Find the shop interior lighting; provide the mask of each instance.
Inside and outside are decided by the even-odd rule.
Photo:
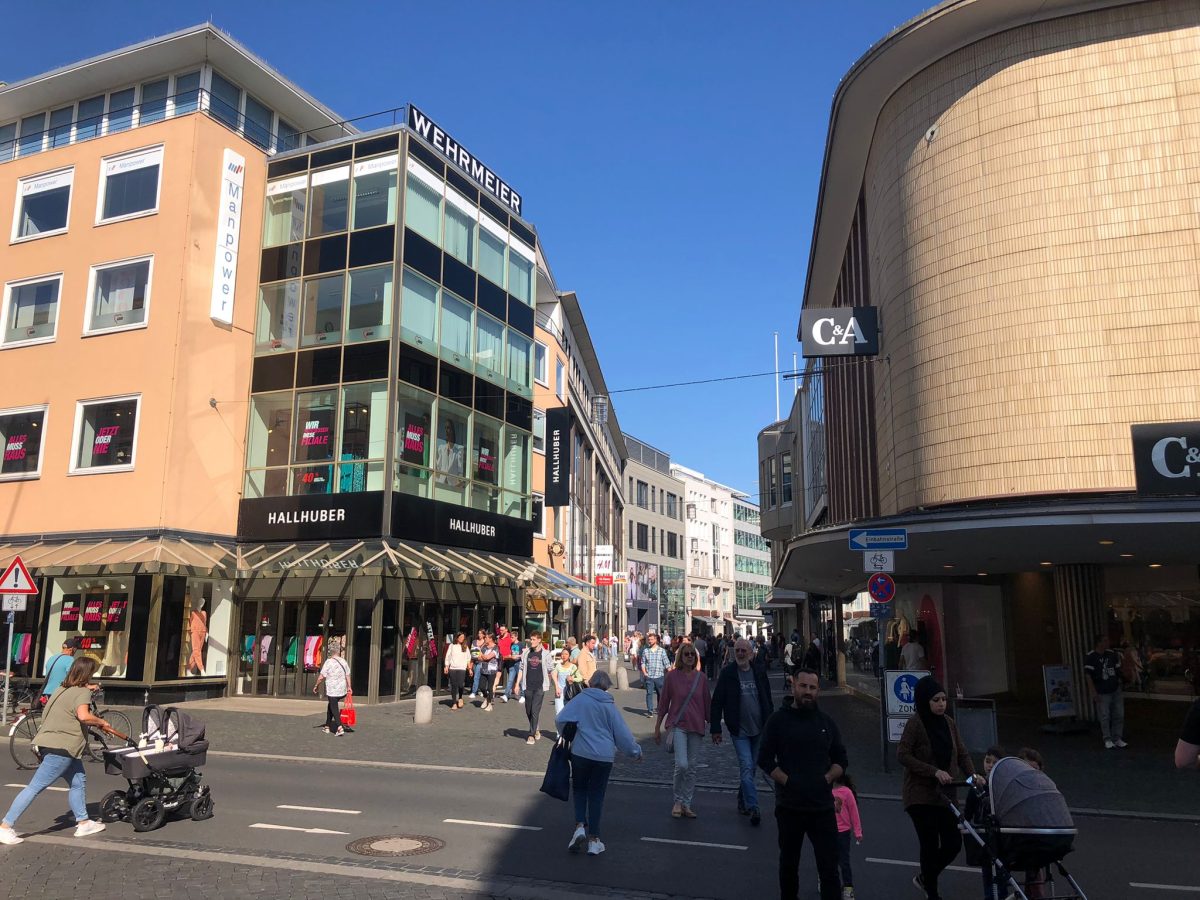
[[[1122,558],[1133,558],[1134,554],[1130,553],[1121,553],[1120,556]]]
[[[1112,545],[1116,542],[1110,539],[1102,539],[1097,542],[1101,545],[1107,546]]]
[[[982,572],[977,572],[977,576],[981,577],[985,577],[989,574],[986,572],[980,571]]]
[[[943,564],[943,569],[949,570],[954,568],[954,564],[945,564],[944,566]]]
[[[1044,567],[1049,567],[1053,565],[1054,564],[1050,561],[1043,561],[1039,564]]]
[[[1153,564],[1149,564],[1149,567],[1154,569],[1161,568],[1163,564],[1159,563],[1151,563]]]

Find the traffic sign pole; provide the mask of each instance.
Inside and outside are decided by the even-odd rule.
[[[8,633],[3,699],[3,707],[0,711],[0,725],[6,725],[10,694],[10,688],[12,657],[12,647],[14,627],[15,613],[11,611],[7,613]]]

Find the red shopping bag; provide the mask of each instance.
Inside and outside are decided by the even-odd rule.
[[[343,726],[355,726],[357,721],[352,692],[345,697],[345,704],[340,713],[340,719]]]

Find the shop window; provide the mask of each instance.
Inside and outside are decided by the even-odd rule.
[[[530,484],[529,434],[507,425],[504,430],[504,444],[505,448],[502,479],[504,491],[503,500],[503,512],[508,516],[529,520]]]
[[[97,218],[98,223],[113,221],[157,212],[163,157],[163,148],[159,147],[105,159],[102,163],[103,176],[100,191]]]
[[[346,276],[338,274],[305,281],[301,337],[301,347],[341,343],[342,311]]]
[[[441,358],[448,361],[461,368],[470,369],[471,352],[472,316],[475,308],[443,289],[442,294],[440,332]]]
[[[32,478],[40,476],[41,454],[47,409],[46,405],[0,411],[0,445],[3,449],[3,456],[0,462],[0,480],[14,480]]]
[[[334,389],[297,393],[294,434],[293,458],[296,463],[306,463],[332,460],[334,455],[335,435],[337,412],[337,393]],[[330,486],[326,480],[324,492],[330,492]]]
[[[77,118],[75,128],[75,137],[77,141],[84,141],[102,135],[104,114],[107,99],[105,94],[79,101]]]
[[[247,471],[244,487],[244,498],[279,497],[288,496],[288,468],[279,469]]]
[[[145,125],[165,119],[166,113],[169,88],[169,79],[165,78],[154,82],[143,84],[141,88],[141,103],[139,109],[139,125]]]
[[[535,341],[534,358],[534,380],[541,385],[548,387],[548,371],[547,346],[540,342]]]
[[[271,394],[259,395],[252,398],[248,432],[246,468],[250,470],[284,467],[288,464],[292,430],[292,392],[287,391]],[[286,470],[281,468],[272,479],[270,473],[249,473],[247,496],[278,496],[286,493]],[[268,482],[277,492],[267,493]],[[254,485],[254,491],[249,489],[249,485]]]
[[[68,227],[68,216],[73,179],[73,168],[63,171],[22,179],[18,183],[18,199],[12,237],[12,241],[49,236],[65,232]]]
[[[403,275],[403,291],[401,315],[401,338],[408,343],[424,348],[431,353],[436,339],[437,301],[438,289],[436,285],[406,268]]]
[[[498,487],[498,473],[501,423],[483,415],[476,415],[475,422],[472,458],[472,468],[471,507],[494,513],[498,511],[500,494]]]
[[[405,210],[405,224],[416,232],[436,244],[440,245],[441,208],[444,186],[440,177],[410,158],[407,167]]]
[[[354,164],[354,199],[352,228],[359,229],[394,224],[396,214],[398,156],[392,155],[359,161]]]
[[[350,284],[348,294],[345,342],[352,343],[388,338],[390,332],[393,285],[393,266],[389,265],[357,270],[349,273]]]
[[[434,466],[436,473],[434,481],[434,499],[465,505],[464,498],[467,447],[470,440],[470,410],[440,399],[438,406],[436,452]]]
[[[6,285],[4,294],[3,333],[2,341],[5,346],[53,340],[56,334],[57,316],[63,276],[60,274]]]
[[[499,384],[503,384],[503,355],[505,336],[505,326],[500,322],[487,315],[480,310],[476,310],[475,347],[476,373],[490,381]]]
[[[507,377],[509,390],[514,390],[526,396],[531,396],[532,361],[531,356],[532,342],[510,327],[507,331]]]
[[[160,621],[156,677],[162,680],[225,676],[229,662],[229,650],[227,642],[232,614],[232,587],[229,583],[202,579],[169,577],[164,580]]]
[[[199,71],[175,76],[174,114],[179,115],[195,111],[199,108],[199,92],[201,76]]]
[[[505,287],[505,251],[507,240],[507,229],[485,214],[481,213],[480,218],[478,272],[501,288]]]
[[[545,441],[546,415],[544,411],[535,408],[532,412],[532,425],[533,451],[540,453],[545,453]]]
[[[273,111],[248,93],[245,100],[244,133],[245,137],[252,143],[265,150],[269,150],[271,141],[271,128],[274,117]]]
[[[298,279],[278,284],[261,287],[259,291],[259,306],[256,320],[255,349],[256,354],[295,350],[297,347],[301,292],[301,284]]]
[[[209,101],[209,109],[212,116],[233,130],[238,131],[241,106],[241,89],[214,70],[211,74],[211,85]]]
[[[396,386],[397,403],[396,468],[393,489],[410,495],[427,498],[429,494],[431,457],[433,395],[402,383]]]
[[[89,289],[89,304],[85,332],[89,334],[109,330],[143,327],[147,324],[151,289],[152,257],[122,261],[92,268]]]
[[[89,578],[56,578],[53,583],[45,646],[55,652],[68,637],[80,637],[82,641],[81,655],[94,659],[98,664],[96,677],[110,679],[127,677],[135,578],[131,576],[106,575]],[[141,652],[142,646],[137,644],[135,652]]]
[[[140,405],[140,396],[81,402],[77,405],[74,443],[75,447],[71,472],[131,470],[134,465],[136,436]]]
[[[303,240],[307,193],[307,175],[298,175],[272,181],[267,184],[263,243],[264,247],[278,246]]]
[[[383,490],[383,462],[386,451],[387,417],[387,387],[385,382],[347,386],[343,389],[341,443],[338,471],[337,489],[340,493]]]
[[[313,237],[347,230],[350,166],[344,165],[334,168],[313,172],[310,181],[310,217],[308,235]]]
[[[446,191],[444,246],[445,250],[469,266],[474,266],[475,229],[478,211],[471,202],[448,186]]]
[[[112,92],[109,96],[109,111],[106,132],[110,134],[132,129],[135,97],[135,88],[129,88],[124,90]]]
[[[516,239],[510,239],[508,279],[508,292],[528,305],[532,305],[532,282],[534,263],[534,252]]]

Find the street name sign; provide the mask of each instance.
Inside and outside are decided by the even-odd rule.
[[[850,549],[863,551],[874,550],[908,550],[908,533],[906,528],[875,528],[873,529],[849,529],[848,536]]]
[[[876,572],[895,573],[895,551],[888,550],[863,551],[863,571],[868,574]]]

